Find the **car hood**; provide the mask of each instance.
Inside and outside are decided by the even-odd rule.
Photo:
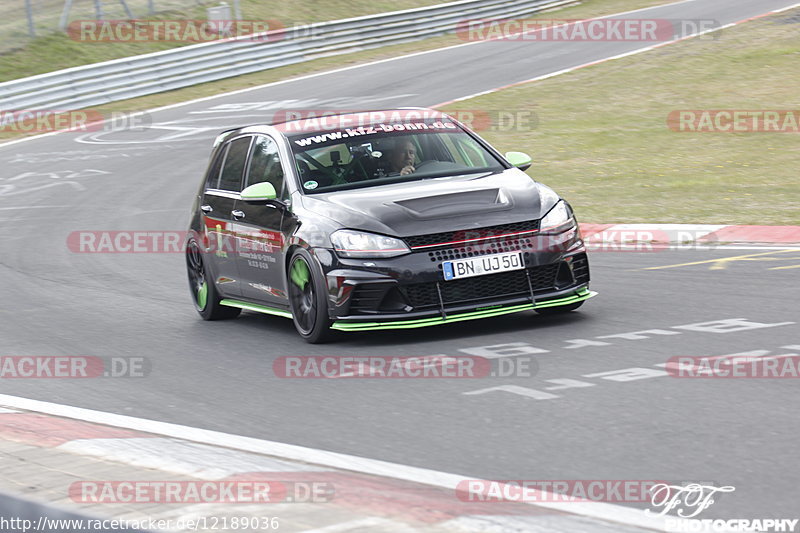
[[[343,228],[356,229],[402,237],[425,234],[478,228],[541,218],[558,200],[558,196],[550,189],[536,182],[522,171],[512,168],[502,172],[431,179],[305,196],[301,198],[304,208],[333,220]]]

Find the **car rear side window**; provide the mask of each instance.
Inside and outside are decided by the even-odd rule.
[[[209,169],[205,187],[207,189],[217,189],[219,184],[220,173],[222,165],[230,145],[225,145],[220,151]]]
[[[249,167],[245,183],[245,187],[258,183],[267,182],[271,183],[274,187],[278,197],[281,197],[284,181],[284,174],[281,163],[277,144],[274,140],[266,136],[257,136],[252,146]]]
[[[230,144],[225,159],[219,181],[218,189],[222,190],[240,192],[242,184],[242,178],[249,149],[252,138],[248,136],[234,140]]]

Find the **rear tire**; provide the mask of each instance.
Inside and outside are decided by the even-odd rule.
[[[322,273],[309,253],[301,248],[292,255],[287,272],[287,283],[293,321],[296,329],[302,338],[310,344],[324,343],[332,337],[331,322],[328,313],[327,289]]]
[[[190,289],[196,310],[204,320],[219,320],[235,318],[241,313],[241,309],[232,307],[224,306],[220,304],[221,299],[212,278],[207,274],[208,270],[205,264],[203,251],[195,240],[191,240],[187,245],[186,252],[187,271]]]
[[[584,302],[580,301],[578,302],[561,306],[539,308],[541,309],[535,309],[536,312],[542,315],[555,315],[567,313],[575,310],[582,306]]]

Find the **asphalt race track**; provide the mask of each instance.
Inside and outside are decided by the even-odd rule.
[[[800,264],[800,250],[720,262],[712,260],[757,254],[763,251],[731,249],[637,252],[597,252],[591,255],[593,289],[601,294],[568,317],[543,317],[526,313],[423,330],[346,334],[335,344],[311,346],[301,342],[289,320],[247,313],[235,321],[203,323],[191,306],[182,254],[80,254],[67,249],[67,235],[78,230],[186,230],[191,204],[215,134],[225,128],[268,119],[275,110],[287,108],[375,108],[434,104],[641,48],[641,43],[536,43],[536,54],[530,53],[532,43],[491,42],[458,47],[271,86],[154,112],[152,128],[137,132],[67,133],[0,147],[0,216],[2,291],[0,334],[4,355],[53,355],[144,356],[153,368],[146,378],[71,380],[3,380],[2,393],[323,449],[488,479],[656,479],[708,481],[736,487],[735,495],[724,495],[703,517],[790,517],[800,499],[796,412],[800,394],[792,380],[710,380],[669,378],[660,366],[676,355],[718,355],[764,350],[774,353],[800,352],[798,270],[773,268]],[[271,363],[284,355],[383,355],[480,354],[477,348],[511,343],[535,355],[539,370],[534,377],[436,380],[291,380],[274,378]],[[793,4],[793,0],[694,0],[625,15],[634,18],[716,19],[723,25]]]

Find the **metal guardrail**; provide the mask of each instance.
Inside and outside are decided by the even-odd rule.
[[[0,84],[0,109],[10,110],[41,109],[63,110],[83,108],[152,94],[333,55],[422,39],[456,31],[458,23],[467,19],[495,19],[517,17],[576,2],[573,0],[462,0],[455,2],[427,7],[314,24],[311,36],[307,28],[287,29],[280,40],[271,41],[244,36],[233,40],[217,41],[72,68],[6,82]]]

